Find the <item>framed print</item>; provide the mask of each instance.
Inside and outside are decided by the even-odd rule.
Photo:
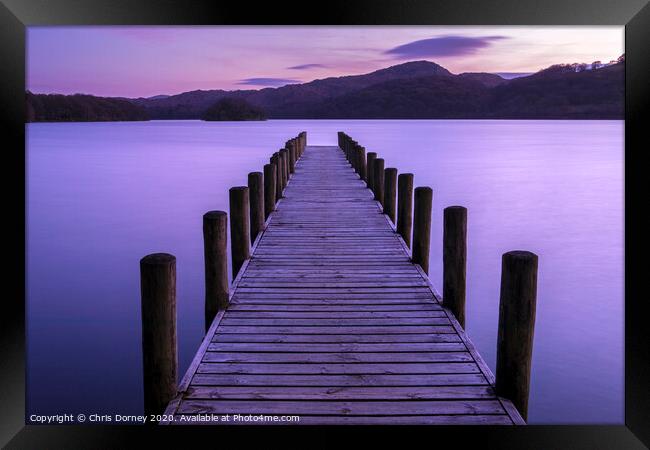
[[[648,97],[650,7],[643,1],[500,2],[329,2],[318,7],[165,2],[7,1],[1,7],[4,57],[2,92],[6,144],[7,239],[12,249],[3,323],[3,444],[10,448],[124,447],[145,435],[169,443],[244,431],[329,436],[330,430],[380,436],[412,432],[465,445],[501,448],[643,448],[650,443],[647,311],[642,284],[647,247],[643,163]]]

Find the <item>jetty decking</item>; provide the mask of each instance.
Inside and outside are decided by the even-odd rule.
[[[253,245],[251,258],[245,261],[232,285],[228,308],[218,312],[165,414],[176,418],[162,423],[191,423],[179,419],[199,414],[300,416],[299,424],[524,424],[513,403],[495,395],[494,378],[449,310],[441,306],[440,298],[420,266],[411,262],[410,253],[368,188],[351,167],[342,150],[334,146],[307,146],[298,162],[282,197]]]

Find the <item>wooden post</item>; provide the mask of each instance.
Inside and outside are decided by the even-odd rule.
[[[359,160],[359,175],[361,179],[365,181],[367,176],[366,171],[366,157],[365,148],[361,146],[359,148],[358,162]]]
[[[361,158],[362,148],[360,145],[356,145],[354,151],[354,158],[355,162],[356,172],[359,176],[360,179],[364,179],[362,177],[362,162]]]
[[[381,158],[376,158],[373,163],[374,175],[374,199],[378,201],[384,206],[384,160]]]
[[[413,263],[419,264],[424,272],[428,274],[429,264],[430,240],[431,223],[432,201],[432,189],[429,187],[416,187],[414,194],[414,215],[413,236],[412,259]]]
[[[286,149],[281,149],[279,152],[279,160],[281,172],[281,176],[282,180],[280,193],[283,194],[284,188],[286,187],[288,179],[287,166],[287,157],[286,153],[287,153]]]
[[[277,152],[272,155],[270,160],[271,164],[275,166],[276,181],[275,196],[276,197],[275,202],[279,201],[281,197],[282,186],[281,185],[281,171],[279,153]]]
[[[249,192],[248,187],[244,186],[234,187],[229,190],[230,210],[231,251],[232,263],[232,278],[235,278],[244,262],[250,257],[250,235],[249,212]]]
[[[276,194],[276,166],[272,164],[266,164],[264,167],[264,202],[265,220],[269,218],[270,213],[275,210]]]
[[[496,394],[511,400],[525,421],[527,419],[531,365],[536,306],[538,257],[533,253],[525,251],[511,251],[503,255],[501,280],[497,350]]]
[[[260,172],[252,172],[248,174],[248,182],[250,206],[250,234],[251,244],[253,243],[258,235],[264,228],[264,187],[263,174]]]
[[[288,150],[285,148],[280,151],[280,152],[283,156],[283,191],[286,186],[287,186],[289,179],[289,161]]]
[[[205,328],[207,332],[217,312],[226,308],[229,301],[229,289],[227,255],[227,213],[222,211],[208,211],[203,217],[205,284]]]
[[[289,171],[292,175],[293,174],[295,170],[296,152],[297,149],[295,140],[293,139],[291,140],[290,140],[288,145],[289,167]]]
[[[374,152],[368,152],[366,156],[367,160],[366,168],[367,174],[366,184],[369,189],[374,192],[374,161],[376,160],[377,154]]]
[[[398,203],[397,226],[397,231],[401,236],[405,243],[410,249],[411,243],[412,221],[413,215],[412,211],[413,205],[413,174],[409,173],[404,173],[398,175]]]
[[[461,206],[451,206],[444,209],[443,240],[443,305],[450,309],[463,329],[465,328],[466,279],[466,253],[467,245],[466,241],[467,227],[467,209]]]
[[[394,224],[396,221],[396,196],[397,174],[397,168],[386,168],[384,172],[384,186],[383,209],[384,212]]]
[[[140,260],[142,341],[144,397],[144,411],[146,415],[163,413],[167,405],[177,393],[177,366],[176,307],[176,259],[173,255],[164,253],[149,254]]]

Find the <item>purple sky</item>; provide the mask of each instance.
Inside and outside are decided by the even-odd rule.
[[[27,33],[27,89],[37,93],[85,93],[103,96],[144,97],[162,94],[172,94],[199,89],[255,89],[309,81],[325,77],[360,74],[408,61],[424,59],[438,63],[452,72],[530,73],[557,63],[609,61],[624,53],[623,27],[422,27],[418,26],[362,27],[256,27],[250,26],[228,27],[106,27],[29,27]]]

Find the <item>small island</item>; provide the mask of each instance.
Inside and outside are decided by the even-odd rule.
[[[260,108],[249,103],[243,99],[239,99],[226,97],[219,100],[204,112],[201,119],[207,121],[261,121],[267,119],[266,113]]]

